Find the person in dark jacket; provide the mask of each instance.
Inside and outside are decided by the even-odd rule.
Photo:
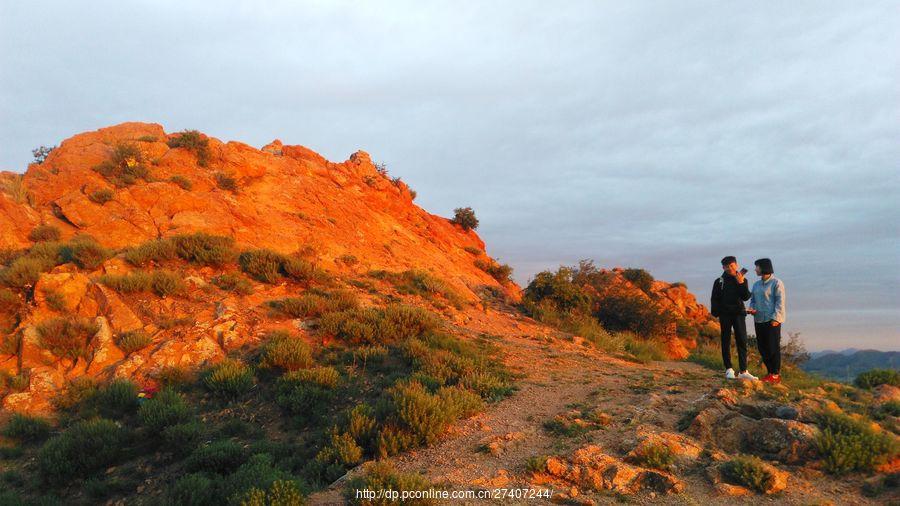
[[[721,331],[721,341],[723,362],[726,369],[725,376],[728,380],[737,378],[752,380],[758,379],[747,371],[747,348],[746,311],[743,302],[749,299],[751,295],[748,287],[748,282],[739,268],[735,256],[726,256],[721,261],[723,274],[715,280],[712,290],[711,301],[711,314],[719,319]],[[731,354],[731,340],[733,330],[737,350],[740,373],[736,376],[732,365]]]

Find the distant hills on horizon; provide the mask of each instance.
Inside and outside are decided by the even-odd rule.
[[[815,352],[810,352],[810,359],[801,366],[805,371],[840,381],[851,382],[860,373],[873,369],[900,369],[900,351],[861,350],[853,348],[849,348],[840,351],[826,350]]]

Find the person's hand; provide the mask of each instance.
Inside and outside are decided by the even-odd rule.
[[[739,271],[737,271],[735,277],[738,284],[742,284],[743,283],[745,278],[743,273],[742,273]]]
[[[746,310],[748,314],[755,315],[758,311],[755,309],[749,308]]]
[[[780,322],[773,320],[771,323],[771,324],[773,327],[777,327],[780,326]]]

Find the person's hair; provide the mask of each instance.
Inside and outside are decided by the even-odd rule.
[[[768,258],[762,258],[755,261],[754,264],[759,267],[761,274],[773,274],[774,272],[772,261]]]
[[[726,257],[722,258],[721,263],[724,267],[725,266],[733,262],[736,262],[736,257],[734,256],[724,256]]]

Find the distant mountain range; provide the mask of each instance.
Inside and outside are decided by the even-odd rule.
[[[806,371],[837,380],[850,382],[860,373],[873,369],[900,369],[900,352],[894,351],[889,352],[874,350],[858,350],[853,348],[839,351],[828,350],[810,353],[810,359],[801,366]]]

